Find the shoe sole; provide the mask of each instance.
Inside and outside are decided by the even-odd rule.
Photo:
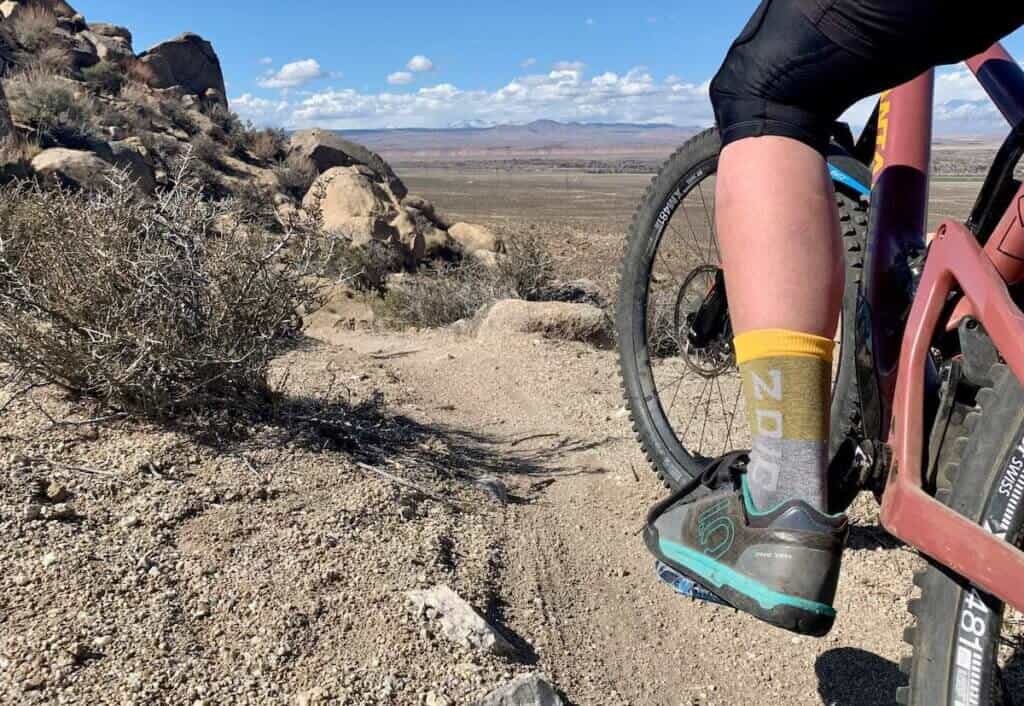
[[[656,530],[649,525],[644,530],[644,540],[650,552],[657,558],[672,569],[700,585],[708,591],[718,596],[731,606],[771,625],[802,635],[817,637],[825,636],[831,629],[835,620],[835,611],[819,603],[817,609],[811,610],[782,602],[767,606],[755,598],[731,585],[730,575],[740,576],[747,586],[757,588],[760,592],[779,596],[784,601],[812,603],[803,599],[785,596],[751,579],[739,575],[733,570],[706,557],[701,557],[700,565],[688,565],[678,556],[670,556],[663,550]]]

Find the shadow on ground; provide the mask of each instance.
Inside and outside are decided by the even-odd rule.
[[[831,650],[819,656],[814,667],[819,682],[818,691],[824,702],[830,706],[877,706],[896,703],[896,692],[899,687],[906,685],[906,681],[897,664],[864,650],[844,647]]]

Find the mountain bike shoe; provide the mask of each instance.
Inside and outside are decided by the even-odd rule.
[[[644,532],[645,541],[652,554],[682,581],[659,571],[659,575],[681,593],[704,600],[719,601],[778,627],[805,635],[823,636],[832,628],[836,614],[833,605],[848,525],[845,515],[825,515],[799,499],[787,501],[767,511],[755,510],[745,478],[747,455],[738,451],[711,462],[699,477],[650,510]]]

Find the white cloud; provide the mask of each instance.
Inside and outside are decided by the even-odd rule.
[[[307,59],[286,64],[276,72],[270,72],[257,82],[260,87],[274,89],[289,89],[303,86],[315,80],[324,78],[328,75],[322,68],[318,61],[314,59]]]
[[[414,77],[412,73],[405,71],[400,71],[389,74],[387,77],[387,82],[392,85],[406,85],[412,83],[414,79]]]
[[[416,73],[420,73],[432,71],[435,67],[433,62],[425,56],[421,55],[415,55],[407,64],[407,69],[412,72]]]
[[[274,124],[294,128],[317,126],[340,129],[400,127],[442,127],[457,123],[471,122],[480,124],[521,123],[543,118],[565,121],[596,122],[671,122],[681,125],[705,126],[713,122],[706,82],[688,82],[675,76],[671,82],[657,81],[645,67],[637,67],[623,73],[608,71],[590,77],[582,61],[558,62],[548,73],[526,73],[495,90],[467,90],[450,83],[426,86],[410,92],[363,93],[350,88],[325,90],[303,95],[287,101],[265,101],[248,95],[233,101],[233,106],[242,116],[260,124]]]
[[[260,65],[268,66],[273,64],[273,57],[264,57],[257,60]]]

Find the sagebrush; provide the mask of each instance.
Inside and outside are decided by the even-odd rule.
[[[49,190],[25,182],[0,188],[0,359],[34,382],[55,384],[139,416],[164,419],[192,411],[257,410],[272,396],[266,374],[269,362],[300,324],[295,311],[317,305],[316,275],[329,256],[328,243],[315,232],[290,229],[276,236],[226,216],[231,205],[208,203],[187,173],[178,175],[175,188],[150,199],[139,196],[127,173],[113,173],[108,189],[92,192]]]
[[[79,91],[74,82],[41,70],[25,70],[10,77],[5,85],[10,112],[15,121],[31,128],[37,138],[44,142],[54,142],[67,146],[75,146],[94,137],[96,130],[96,107],[91,97]]]

